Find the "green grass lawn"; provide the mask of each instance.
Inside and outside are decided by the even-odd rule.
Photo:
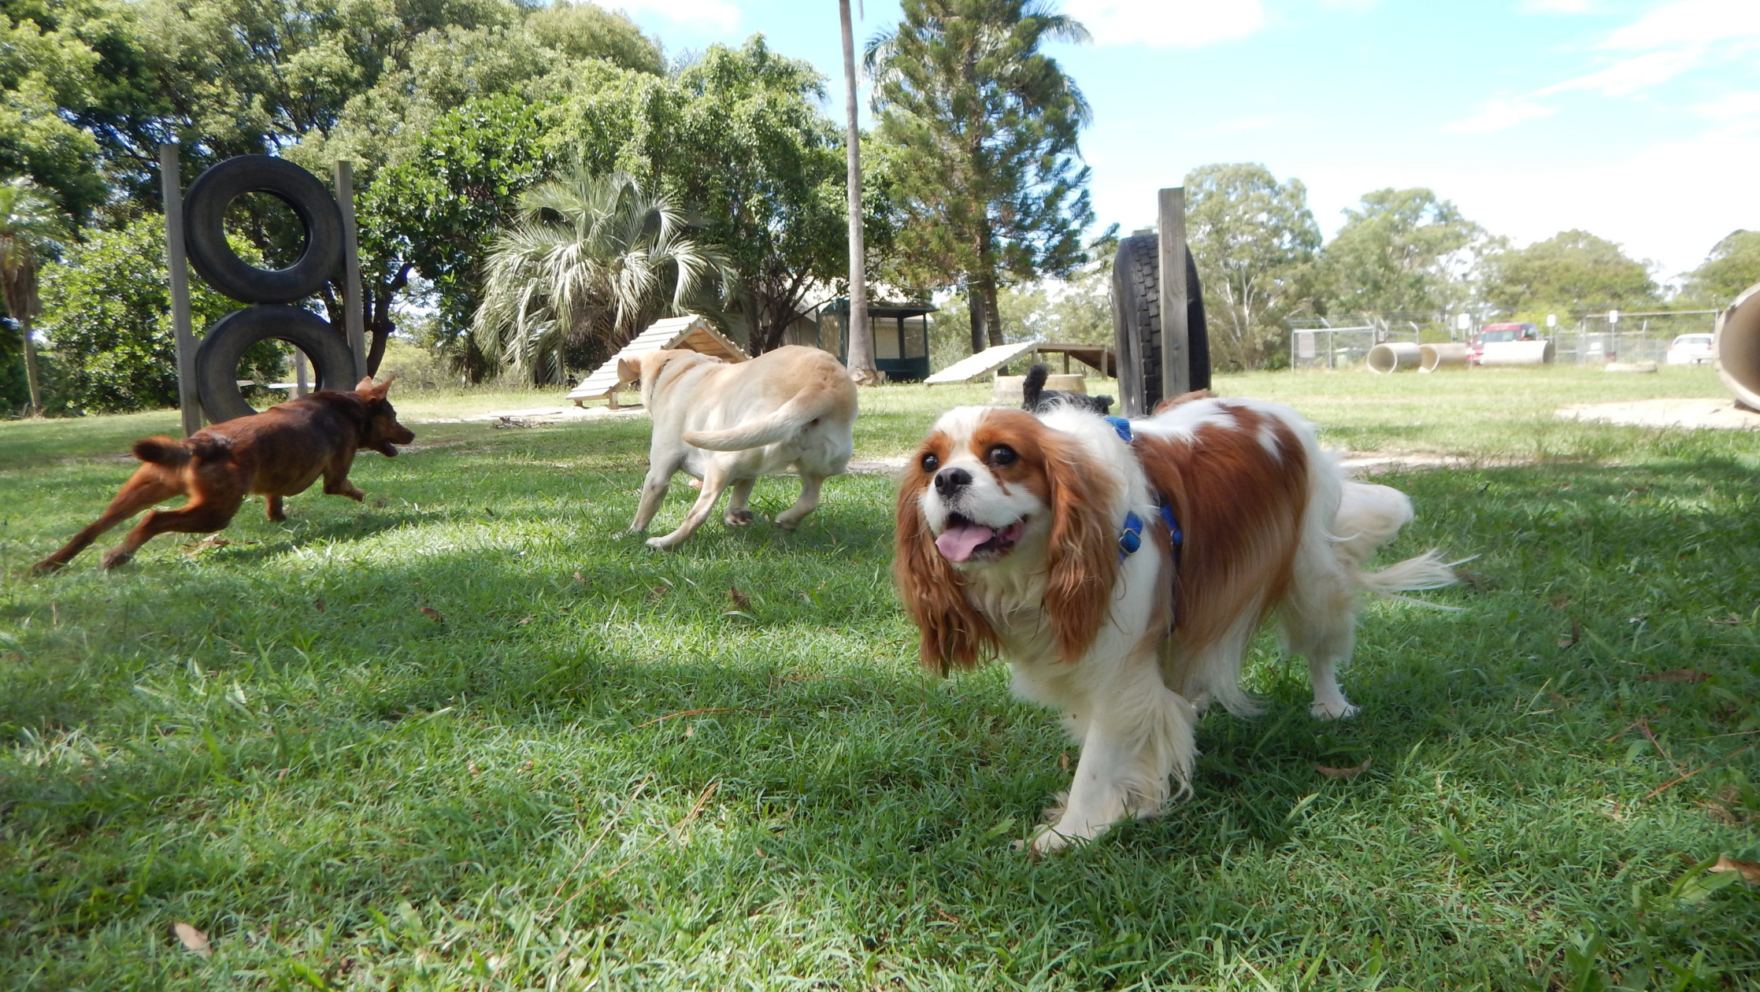
[[[1668,369],[1654,377],[1513,369],[1447,375],[1261,374],[1220,379],[1220,391],[1292,402],[1338,447],[1463,454],[1482,467],[1383,476],[1413,495],[1420,518],[1382,560],[1437,546],[1465,558],[1468,584],[1430,596],[1458,614],[1384,602],[1367,607],[1345,689],[1365,713],[1338,725],[1307,718],[1305,676],[1259,641],[1250,679],[1270,705],[1264,718],[1204,717],[1195,798],[1071,854],[1036,863],[1008,849],[1065,779],[1074,751],[1045,712],[1010,699],[1001,667],[941,682],[924,676],[890,583],[891,480],[841,476],[799,533],[707,526],[677,554],[654,553],[624,535],[645,461],[648,422],[625,418],[497,431],[482,423],[417,424],[418,449],[392,460],[363,454],[353,475],[367,503],[305,494],[273,525],[253,501],[217,543],[165,536],[113,575],[95,567],[119,531],[54,578],[24,571],[96,515],[129,472],[128,441],[175,427],[174,413],[0,425],[0,988],[105,990],[150,988],[547,989],[1748,989],[1760,985],[1760,888],[1704,867],[1719,856],[1760,859],[1760,434],[1641,430],[1555,421],[1557,403],[1722,393],[1707,369]],[[894,457],[912,448],[939,408],[984,397],[985,387],[866,391],[857,454]],[[393,396],[410,421],[557,402],[551,394]],[[791,479],[759,483],[753,508],[772,515],[795,498]],[[674,526],[693,493],[678,484],[655,528]],[[181,945],[176,922],[207,934],[209,957]],[[1316,770],[1368,766],[1348,780]]]

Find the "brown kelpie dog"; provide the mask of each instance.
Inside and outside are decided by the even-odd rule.
[[[284,520],[283,497],[302,493],[322,474],[325,493],[361,500],[365,495],[346,478],[358,447],[396,456],[395,444],[410,444],[415,434],[400,423],[386,395],[391,379],[376,386],[368,376],[351,392],[324,390],[277,405],[264,412],[210,426],[181,441],[162,436],[136,441],[132,452],[144,463],[118,493],[104,514],[58,551],[33,566],[38,574],[59,569],[108,530],[146,508],[181,494],[190,497],[184,508],[149,513],[101,563],[107,569],[127,562],[144,543],[163,532],[208,533],[226,528],[248,494],[265,495],[269,520]]]

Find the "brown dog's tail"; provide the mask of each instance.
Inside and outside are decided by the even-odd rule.
[[[183,441],[166,436],[159,436],[138,440],[133,446],[133,453],[141,461],[169,468],[181,467],[196,457],[209,458],[224,454],[231,447],[226,439],[199,435]]]

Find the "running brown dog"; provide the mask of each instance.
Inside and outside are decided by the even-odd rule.
[[[164,532],[209,533],[225,529],[249,494],[265,495],[269,520],[284,520],[283,498],[304,492],[321,474],[325,493],[361,500],[365,494],[347,479],[357,449],[366,448],[395,457],[395,445],[413,442],[415,434],[399,422],[386,396],[391,380],[375,386],[368,376],[351,392],[324,390],[271,407],[268,411],[210,426],[181,441],[163,435],[136,441],[132,452],[144,463],[117,494],[106,511],[58,551],[37,563],[32,570],[41,575],[61,568],[104,533],[144,509],[181,494],[190,498],[183,508],[150,512],[101,563],[107,569],[123,564],[146,542]]]

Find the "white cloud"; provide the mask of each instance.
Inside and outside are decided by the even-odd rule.
[[[1598,7],[1597,0],[1525,0],[1519,8],[1525,13],[1580,14],[1591,12]]]
[[[706,24],[730,32],[739,26],[740,10],[730,0],[619,0],[614,7],[630,14],[646,13],[659,16],[678,24]]]
[[[1749,90],[1731,92],[1711,102],[1695,105],[1691,109],[1695,115],[1721,121],[1760,120],[1760,91]]]
[[[1611,33],[1600,47],[1616,49],[1644,50],[1678,46],[1691,49],[1722,41],[1745,39],[1760,39],[1760,4],[1750,0],[1680,0],[1647,12],[1636,21]]]
[[[1257,31],[1266,22],[1261,0],[1070,0],[1064,10],[1090,30],[1098,46],[1142,44],[1154,47],[1193,47],[1245,38]]]
[[[1380,4],[1381,0],[1321,0],[1321,6],[1326,9],[1333,10],[1341,10],[1351,13],[1361,14],[1369,11]]]
[[[1536,95],[1545,95],[1574,90],[1597,92],[1609,96],[1623,96],[1667,82],[1682,73],[1703,64],[1702,52],[1696,48],[1654,51],[1615,63],[1603,69],[1541,89]]]
[[[1469,117],[1446,126],[1446,130],[1464,133],[1483,133],[1503,130],[1529,120],[1545,118],[1555,114],[1557,109],[1537,103],[1526,97],[1496,98],[1482,103],[1477,113]]]

